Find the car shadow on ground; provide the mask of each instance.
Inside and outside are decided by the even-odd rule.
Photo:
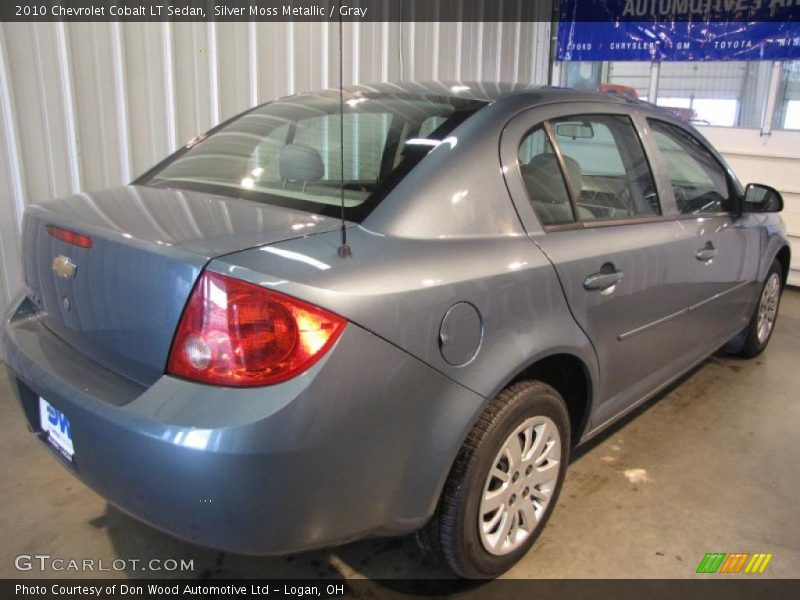
[[[125,572],[131,578],[191,578],[204,580],[244,578],[309,579],[326,579],[337,580],[361,577],[372,579],[441,579],[454,577],[445,567],[426,560],[418,550],[413,536],[368,539],[333,548],[277,557],[246,556],[218,551],[194,545],[175,538],[135,519],[107,503],[105,514],[89,523],[94,527],[105,530],[111,541],[116,558],[140,559],[129,565]],[[159,569],[167,559],[193,560],[192,568],[184,572]],[[160,560],[153,570],[143,563],[152,559]]]
[[[433,580],[454,579],[448,568],[425,558],[418,549],[413,535],[401,537],[369,539],[332,548],[279,557],[260,557],[239,555],[212,550],[182,541],[138,521],[111,505],[107,505],[105,514],[89,523],[94,527],[105,530],[111,541],[116,557],[141,559],[136,568],[128,568],[125,573],[132,578],[185,578],[202,580],[252,578],[339,580],[357,578],[373,580],[381,589],[404,595],[420,596],[445,595],[454,591],[451,581],[445,588],[437,588],[435,584],[412,583],[407,580]],[[571,464],[580,461],[582,457],[617,433],[702,369],[710,361],[731,360],[729,355],[715,355],[706,360],[572,453]],[[183,572],[149,569],[141,564],[152,559],[171,559],[193,560],[191,569]],[[473,589],[476,583],[463,582],[464,590]]]

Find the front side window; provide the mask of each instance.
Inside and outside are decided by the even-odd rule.
[[[338,97],[329,95],[300,95],[266,104],[238,117],[193,147],[178,152],[156,171],[143,177],[139,183],[155,186],[200,190],[331,216],[339,216],[343,189],[346,219],[359,222],[443,139],[474,112],[485,106],[485,102],[448,97],[365,95],[354,96],[340,106]]]
[[[626,219],[652,216],[661,214],[655,183],[642,146],[632,122],[627,116],[615,115],[578,115],[556,119],[549,123],[567,169],[567,175],[574,192],[580,220],[586,221]]]
[[[678,209],[681,214],[711,214],[730,211],[733,207],[726,173],[714,156],[696,139],[679,127],[656,120],[648,120],[667,169]]]

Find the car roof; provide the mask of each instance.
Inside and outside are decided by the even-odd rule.
[[[535,85],[523,83],[476,81],[415,81],[411,82],[375,83],[346,86],[343,90],[345,95],[389,96],[404,97],[410,96],[473,100],[491,103],[513,96],[535,95],[536,102],[545,104],[554,101],[587,101],[614,104],[629,104],[654,106],[645,102],[616,94],[573,89],[564,87]],[[339,94],[338,87],[311,93],[321,95]]]
[[[442,80],[438,81],[382,82],[345,86],[341,92],[345,100],[361,97],[374,99],[421,100],[432,102],[443,101],[456,105],[472,103],[504,107],[498,114],[506,117],[523,108],[531,108],[556,103],[580,102],[596,104],[599,111],[604,106],[625,106],[642,110],[648,114],[686,128],[689,124],[667,109],[647,101],[616,93],[574,89],[565,87],[506,82]],[[307,98],[339,101],[340,95],[339,87],[300,93],[279,99],[286,102],[292,98]]]

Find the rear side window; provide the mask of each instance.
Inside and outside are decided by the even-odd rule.
[[[540,222],[544,225],[555,225],[573,222],[574,218],[572,206],[564,179],[551,143],[543,127],[539,126],[527,135],[521,144],[518,153],[520,169],[534,209]]]
[[[576,219],[583,222],[637,218],[661,214],[655,183],[642,146],[631,120],[627,116],[611,115],[576,115],[549,121],[549,130],[543,125],[536,128],[523,139],[518,152],[521,172],[535,211],[541,223],[547,225],[570,223]],[[559,149],[566,173],[562,171],[553,143]],[[574,197],[574,207],[570,200],[570,188]]]
[[[671,185],[679,212],[683,214],[711,214],[730,211],[732,202],[726,172],[708,149],[681,128],[656,120],[649,120],[655,140],[659,148],[669,175]]]
[[[654,180],[642,146],[631,120],[627,116],[613,115],[577,115],[553,120],[551,127],[564,160],[570,182],[575,193],[579,217],[582,221],[611,220],[652,216],[661,214]]]

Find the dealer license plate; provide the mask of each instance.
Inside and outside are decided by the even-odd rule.
[[[65,414],[40,397],[39,399],[40,419],[41,427],[49,443],[64,456],[67,460],[72,461],[74,456],[74,451],[69,420]]]

